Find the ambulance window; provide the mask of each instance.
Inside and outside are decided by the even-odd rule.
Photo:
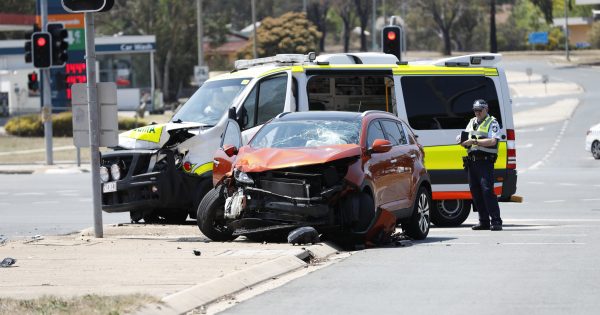
[[[406,76],[401,78],[401,82],[409,125],[414,129],[421,130],[450,129],[464,129],[473,116],[472,105],[476,99],[485,99],[489,106],[489,113],[493,116],[502,124],[502,120],[497,93],[492,79],[482,76]]]
[[[256,85],[243,104],[243,129],[247,129],[264,123],[278,114],[282,113],[284,111],[285,101],[287,90],[287,74],[268,77]]]
[[[380,124],[379,120],[376,120],[370,123],[367,133],[367,147],[370,148],[373,144],[373,142],[377,139],[385,139],[384,133]]]
[[[260,85],[258,100],[258,112],[256,125],[259,125],[264,123],[278,114],[282,113],[284,110],[285,101],[287,89],[287,74],[282,76],[278,76],[262,81]]]

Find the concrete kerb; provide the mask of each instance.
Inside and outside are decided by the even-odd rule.
[[[214,279],[205,283],[199,284],[171,295],[167,296],[161,300],[162,304],[156,304],[146,305],[135,314],[183,314],[200,307],[208,305],[217,301],[223,297],[240,292],[267,281],[297,270],[301,268],[307,267],[309,259],[322,260],[326,259],[332,255],[339,253],[339,250],[333,244],[327,243],[321,243],[302,248],[296,255],[283,256],[267,262],[230,274],[218,279]]]

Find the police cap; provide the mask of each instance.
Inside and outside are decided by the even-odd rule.
[[[479,100],[475,100],[473,104],[473,109],[476,110],[474,109],[480,110],[489,108],[488,107],[488,105],[486,101],[482,99],[477,99]]]

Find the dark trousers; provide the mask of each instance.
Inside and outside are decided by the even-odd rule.
[[[480,224],[485,225],[489,225],[491,220],[491,225],[502,225],[497,197],[494,192],[493,168],[493,164],[492,160],[477,160],[469,162],[468,175],[470,190],[473,198],[473,202],[478,211]]]

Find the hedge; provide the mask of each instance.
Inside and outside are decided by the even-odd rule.
[[[44,129],[40,114],[31,114],[22,116],[14,117],[8,120],[4,127],[7,134],[17,136],[36,137],[40,137],[44,136]],[[53,136],[60,137],[72,137],[72,112],[63,112],[52,115]],[[146,125],[146,121],[138,119],[126,117],[118,117],[118,124],[119,130],[127,130]]]

